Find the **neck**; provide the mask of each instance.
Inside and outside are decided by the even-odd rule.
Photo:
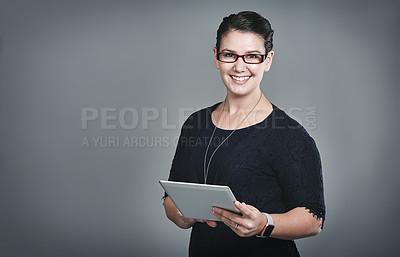
[[[224,112],[226,112],[230,115],[235,114],[241,112],[246,112],[250,111],[259,100],[262,93],[260,89],[256,90],[255,89],[252,93],[245,96],[238,96],[232,95],[228,93],[224,101]]]

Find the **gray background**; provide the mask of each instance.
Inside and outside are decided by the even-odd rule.
[[[291,114],[304,125],[308,118],[307,107],[316,110],[316,128],[307,129],[316,141],[322,157],[327,211],[327,218],[323,232],[316,237],[296,241],[300,251],[305,256],[395,256],[398,248],[398,213],[399,177],[397,161],[399,156],[398,117],[396,101],[399,96],[398,75],[399,5],[394,1],[158,1],[8,1],[0,0],[0,256],[186,256],[190,230],[179,230],[165,217],[160,198],[164,192],[156,181],[167,178],[175,147],[174,142],[183,121],[179,116],[180,110],[187,117],[190,112],[222,100],[225,91],[212,59],[212,50],[218,25],[225,15],[243,10],[254,10],[269,18],[275,31],[275,56],[271,71],[264,76],[261,88],[268,99]],[[106,121],[116,129],[105,129],[100,118],[89,122],[86,130],[82,126],[82,108],[115,108],[109,115],[116,117],[123,108],[133,108],[138,111],[139,123],[134,129],[124,129],[118,119]],[[127,146],[107,144],[96,147],[93,142],[82,146],[83,138],[143,138],[141,144]],[[159,116],[147,124],[143,112],[151,114],[148,110],[159,112]],[[133,122],[135,118],[127,112],[125,123]],[[151,142],[156,138],[165,140],[161,146]]]

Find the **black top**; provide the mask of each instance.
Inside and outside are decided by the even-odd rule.
[[[195,170],[200,181],[204,183],[204,172],[205,174],[204,162],[205,154],[208,146],[208,149],[206,159],[206,168],[209,163],[207,181],[212,181],[215,176],[217,168],[221,162],[233,149],[251,130],[255,129],[258,124],[244,128],[235,130],[227,130],[221,129],[217,127],[211,121],[210,126],[204,126],[201,131],[196,141],[196,145],[193,149],[192,156]],[[215,128],[215,132],[213,136],[212,134]],[[211,163],[210,161],[211,155],[212,156]],[[214,150],[218,147],[217,151]],[[211,115],[209,118],[211,119]]]
[[[262,212],[273,213],[284,213],[296,207],[305,207],[313,214],[320,218],[325,219],[325,211],[320,157],[314,141],[308,134],[302,126],[277,107],[273,106],[273,111],[264,121],[250,127],[236,131],[227,141],[227,145],[217,151],[211,162],[207,183],[230,186],[237,200],[254,206]],[[205,224],[197,223],[193,226],[189,249],[189,256],[236,256],[243,250],[243,256],[299,256],[294,241],[281,240],[270,238],[261,239],[254,236],[246,238],[239,237],[225,224],[218,222],[217,228],[212,228]],[[170,172],[169,180],[187,182],[204,183],[203,168],[204,155],[206,144],[199,144],[199,139],[204,136],[209,138],[213,129],[213,125],[211,121],[211,113],[219,104],[203,109],[192,114],[183,125]],[[217,129],[219,137],[224,137],[231,132]],[[210,147],[208,156],[214,151],[215,147]]]

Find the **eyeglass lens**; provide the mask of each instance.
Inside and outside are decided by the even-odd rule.
[[[247,63],[256,64],[260,63],[264,61],[264,56],[259,54],[254,54],[238,55],[228,52],[223,52],[219,53],[219,60],[223,62],[226,62],[231,63],[236,62],[239,57],[240,57]]]

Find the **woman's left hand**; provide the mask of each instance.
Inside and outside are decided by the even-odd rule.
[[[242,237],[249,237],[260,233],[264,227],[267,222],[267,217],[256,208],[250,205],[243,203],[238,202],[240,201],[235,201],[234,204],[240,211],[242,214],[242,216],[223,209],[217,207],[213,207],[213,214],[220,220],[225,224],[231,228],[236,234]]]

